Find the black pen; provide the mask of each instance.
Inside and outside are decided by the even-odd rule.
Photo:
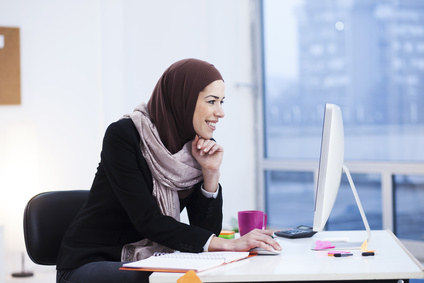
[[[348,253],[337,253],[333,255],[335,256],[333,257],[344,257],[351,256],[354,254]]]
[[[364,252],[363,251],[362,256],[374,256],[374,252]]]

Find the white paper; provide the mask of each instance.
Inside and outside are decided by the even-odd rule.
[[[197,253],[175,252],[176,253],[160,254],[156,254],[146,259],[123,264],[123,267],[130,268],[142,268],[152,270],[167,270],[184,271],[193,270],[198,272],[219,266],[225,263],[228,263],[249,257],[249,252],[209,252]]]
[[[4,48],[4,43],[5,45],[4,39],[4,35],[0,35],[0,49]]]

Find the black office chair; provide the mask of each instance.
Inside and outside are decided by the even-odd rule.
[[[56,265],[58,252],[61,244],[62,239],[67,228],[85,202],[88,198],[89,190],[72,190],[70,191],[54,191],[41,193],[30,199],[26,206],[24,213],[24,234],[26,249],[30,258],[34,263],[42,265]]]

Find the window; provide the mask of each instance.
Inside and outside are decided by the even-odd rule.
[[[365,228],[350,186],[347,179],[346,175],[343,174],[337,199],[327,225],[327,230],[364,230]],[[382,230],[382,205],[381,182],[380,176],[375,174],[352,174],[352,179],[353,179],[366,215],[370,227],[375,230]]]
[[[424,176],[402,175],[394,175],[395,199],[395,230],[398,237],[404,239],[424,241],[424,185]]]
[[[274,227],[295,227],[300,224],[312,226],[312,219],[314,204],[314,178],[313,173],[309,172],[275,171],[270,170],[265,172],[267,192],[266,197],[266,203],[268,219],[268,225]]]
[[[261,4],[262,34],[262,86],[263,148],[259,170],[263,189],[263,206],[268,213],[269,223],[277,228],[290,227],[302,224],[311,225],[313,220],[314,185],[320,150],[324,103],[335,103],[341,107],[345,126],[345,160],[350,170],[370,225],[371,229],[392,229],[401,237],[423,241],[423,227],[417,231],[404,222],[405,218],[419,226],[424,218],[424,211],[418,208],[418,199],[424,195],[423,179],[424,173],[424,65],[424,2],[419,0],[412,1],[378,0],[361,1],[351,0],[339,1],[293,0],[289,1],[263,0]],[[329,219],[327,228],[335,230],[363,229],[362,221],[349,185],[344,174],[337,202]],[[414,197],[416,205],[406,208],[398,205],[405,202]],[[419,180],[412,189],[410,180]]]

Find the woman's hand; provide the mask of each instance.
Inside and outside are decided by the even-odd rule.
[[[193,156],[201,166],[202,168],[204,180],[204,184],[203,186],[205,190],[211,192],[215,192],[218,187],[220,173],[219,171],[223,158],[223,154],[224,152],[223,147],[218,144],[212,140],[207,140],[200,137],[197,134],[192,142],[192,154]]]
[[[266,250],[270,251],[274,250],[281,251],[281,246],[272,238],[273,234],[273,231],[267,230],[254,229],[245,235],[237,239],[225,239],[217,237],[213,237],[210,243],[209,247],[209,251],[248,251],[253,248],[262,248]]]
[[[196,135],[192,143],[192,153],[194,157],[204,169],[212,171],[219,171],[220,166],[222,162],[223,156],[223,148],[213,140],[207,140],[200,137]]]

